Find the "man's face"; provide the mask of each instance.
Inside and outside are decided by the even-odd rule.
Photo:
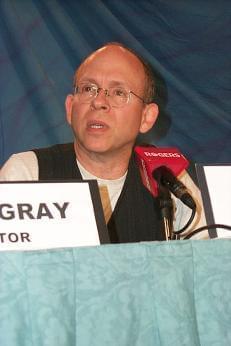
[[[101,90],[97,96],[89,103],[81,103],[78,94],[74,95],[68,95],[66,101],[67,120],[72,127],[75,135],[75,144],[78,150],[84,150],[91,153],[115,153],[130,152],[138,133],[145,132],[149,129],[145,120],[148,106],[144,105],[140,99],[131,94],[131,101],[120,108],[111,106],[109,97]],[[116,85],[132,91],[141,97],[144,98],[145,74],[142,65],[136,57],[122,47],[114,46],[108,46],[97,51],[88,58],[80,67],[77,73],[77,84],[85,82],[89,82],[101,88],[107,89]]]

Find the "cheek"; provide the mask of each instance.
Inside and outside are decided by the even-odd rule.
[[[138,106],[139,107],[135,107],[136,106],[132,107],[129,107],[131,108],[123,113],[123,119],[125,128],[129,131],[129,130],[135,132],[139,131],[141,125],[142,117],[142,108]]]
[[[71,112],[67,115],[67,119],[68,123],[76,135],[78,133],[80,128],[80,124],[82,123],[80,113],[81,115],[81,113],[78,106],[74,105],[73,106]]]
[[[79,122],[81,125],[81,121],[83,120],[85,114],[86,114],[88,106],[83,104],[82,105],[74,104],[72,108],[71,114],[69,122],[72,124],[75,124]]]
[[[123,117],[123,119],[120,119],[120,123],[117,129],[118,131],[118,136],[124,138],[128,140],[134,140],[137,136],[140,130],[140,118],[136,115],[138,114],[132,114],[126,115],[126,113]]]

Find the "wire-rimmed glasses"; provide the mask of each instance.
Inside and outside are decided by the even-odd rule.
[[[130,90],[126,90],[126,89],[120,86],[116,86],[110,87],[106,89],[101,88],[94,84],[90,83],[81,83],[74,87],[74,94],[77,94],[79,98],[79,101],[83,103],[91,103],[92,100],[97,97],[97,96],[102,90],[104,93],[106,97],[107,95],[110,105],[113,107],[122,107],[128,103],[129,103],[131,98],[131,94],[132,94],[138,98],[144,103],[146,103],[143,98],[142,98]]]

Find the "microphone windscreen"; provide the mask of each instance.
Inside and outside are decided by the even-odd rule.
[[[158,186],[157,181],[153,178],[153,173],[158,167],[163,166],[167,167],[171,171],[173,175],[177,177],[180,173],[188,167],[189,163],[187,159],[180,152],[177,148],[166,147],[164,148],[158,148],[154,146],[148,146],[135,146],[136,159],[141,175],[143,183],[147,188],[153,195],[154,197],[158,196]]]

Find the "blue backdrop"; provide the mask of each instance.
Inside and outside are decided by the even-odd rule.
[[[8,158],[11,153],[68,141],[72,139],[72,134],[65,121],[64,102],[66,94],[71,90],[73,73],[76,67],[86,55],[108,41],[120,41],[130,46],[146,57],[160,74],[159,87],[159,98],[161,113],[158,123],[148,136],[149,140],[160,146],[176,146],[189,158],[197,162],[216,163],[231,162],[231,46],[230,42],[231,14],[231,0],[189,0],[185,1],[175,0],[58,0],[0,0],[0,65],[1,69],[0,120],[0,165]]]

